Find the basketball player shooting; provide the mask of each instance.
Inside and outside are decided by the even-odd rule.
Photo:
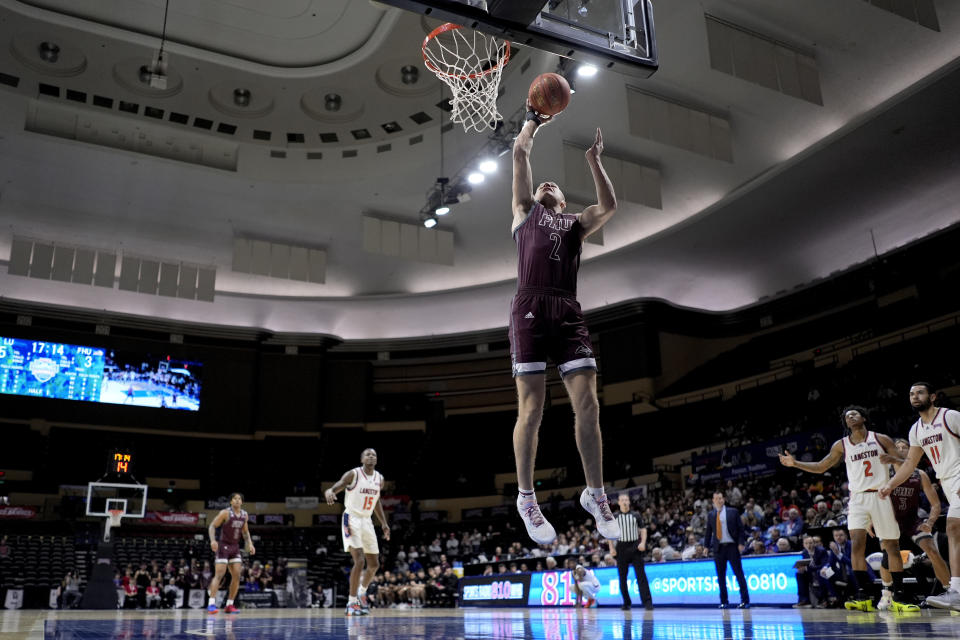
[[[532,487],[536,452],[545,396],[545,370],[548,357],[557,365],[575,414],[575,435],[587,484],[579,502],[595,519],[599,532],[608,539],[619,539],[619,528],[612,514],[603,488],[601,435],[596,387],[596,362],[584,318],[576,297],[576,282],[583,239],[600,229],[616,212],[617,202],[613,186],[602,165],[603,139],[598,127],[593,145],[585,153],[596,186],[597,202],[579,214],[566,213],[565,196],[555,182],[542,182],[534,192],[530,156],[536,131],[551,118],[532,108],[528,102],[529,111],[514,145],[513,164],[512,232],[518,248],[518,288],[511,307],[509,327],[513,373],[518,391],[518,416],[513,437],[519,492],[516,505],[532,541],[549,545],[557,534],[541,512]]]

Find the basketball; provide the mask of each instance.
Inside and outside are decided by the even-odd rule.
[[[571,96],[570,86],[564,77],[555,73],[545,73],[536,77],[530,87],[528,96],[530,104],[534,110],[541,114],[552,116],[559,114],[568,106]]]

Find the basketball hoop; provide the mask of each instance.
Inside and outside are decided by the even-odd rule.
[[[124,513],[123,509],[112,509],[108,511],[109,515],[109,523],[111,528],[115,527],[119,527],[121,524],[121,519]]]
[[[125,513],[124,509],[110,509],[109,508],[104,530],[103,541],[107,543],[111,542],[111,537],[110,533],[111,529],[120,526],[122,517]]]
[[[425,38],[422,46],[423,56],[426,67],[451,88],[452,94],[452,122],[461,123],[465,131],[474,130],[481,133],[485,128],[495,129],[498,121],[502,119],[496,105],[501,74],[510,57],[510,42],[472,30],[466,32],[460,25],[446,23],[435,29]]]

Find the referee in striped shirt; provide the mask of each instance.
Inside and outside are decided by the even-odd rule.
[[[628,584],[628,570],[632,563],[635,571],[639,593],[646,609],[653,609],[652,599],[644,569],[643,554],[646,550],[647,533],[646,524],[640,514],[631,510],[630,498],[627,493],[620,493],[618,499],[619,511],[615,516],[620,528],[620,536],[615,547],[613,541],[608,540],[609,551],[616,557],[619,576],[620,590],[623,601],[622,609],[628,610],[632,606]]]

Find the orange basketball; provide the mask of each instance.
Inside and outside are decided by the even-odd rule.
[[[569,104],[571,97],[570,87],[566,79],[557,73],[545,73],[536,77],[530,87],[528,96],[530,104],[534,110],[541,114],[553,116],[563,111]]]

